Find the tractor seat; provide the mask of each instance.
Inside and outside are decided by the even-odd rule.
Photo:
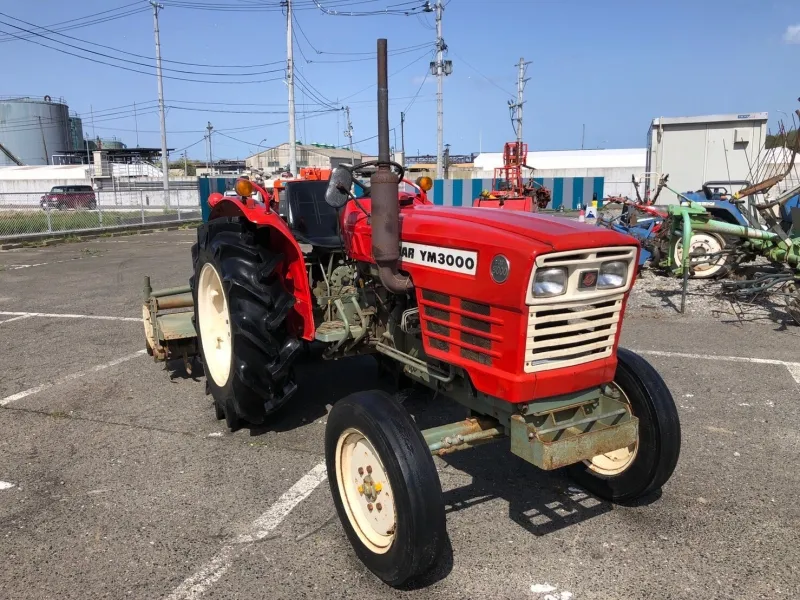
[[[281,191],[279,201],[279,213],[286,221],[292,233],[299,243],[310,244],[315,247],[330,249],[337,249],[342,247],[342,241],[339,230],[337,210],[326,203],[324,198],[327,185],[327,181],[297,181],[285,183],[285,189]]]

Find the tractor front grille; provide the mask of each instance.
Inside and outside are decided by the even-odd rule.
[[[530,306],[529,310],[524,369],[528,373],[576,365],[611,356],[618,329],[624,293],[590,302],[574,301],[557,304]]]
[[[531,276],[527,300],[528,318],[524,359],[524,372],[529,373],[577,365],[608,357],[612,354],[620,324],[620,318],[626,294],[632,283],[637,253],[637,247],[619,246],[578,250],[538,255]],[[579,282],[582,274],[591,271],[598,272],[607,261],[620,261],[628,264],[627,279],[621,287],[607,290],[593,288],[582,288]],[[550,298],[534,298],[531,291],[536,272],[539,268],[561,268],[567,273],[564,295]]]
[[[499,328],[503,325],[501,320],[491,316],[491,306],[429,290],[421,290],[421,309],[420,314],[424,334],[431,348],[456,355],[486,366],[491,366],[493,360],[501,355],[495,348],[495,344],[502,339]]]

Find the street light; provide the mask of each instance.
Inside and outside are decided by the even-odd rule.
[[[262,146],[263,142],[267,141],[267,138],[263,138],[257,145],[258,149],[264,147]],[[259,159],[258,164],[259,162],[259,168],[264,169],[264,167],[262,164],[262,158],[259,151]]]

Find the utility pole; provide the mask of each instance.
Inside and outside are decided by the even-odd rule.
[[[444,8],[442,0],[438,0],[432,10],[435,10],[436,32],[437,37],[436,41],[437,55],[436,62],[431,64],[431,71],[437,78],[437,178],[442,179],[444,176],[443,155],[444,151],[443,120],[443,84],[444,76],[449,75],[452,71],[452,61],[444,61],[444,53],[447,49],[442,34],[442,19]],[[428,6],[426,12],[430,12],[430,7]]]
[[[207,138],[208,142],[207,147],[207,153],[206,172],[209,177],[211,173],[212,154],[211,137],[213,127],[209,120],[206,128],[208,132]]]
[[[403,157],[403,161],[405,167],[405,157],[404,134],[404,126],[405,116],[404,112],[401,112],[401,150]]]
[[[286,80],[288,88],[289,151],[289,170],[295,177],[297,174],[296,142],[295,119],[294,76],[293,53],[293,29],[292,0],[285,0],[287,8],[287,69]]]
[[[516,114],[517,122],[517,142],[520,147],[523,140],[523,106],[524,102],[523,97],[525,83],[529,80],[525,78],[527,67],[531,62],[526,62],[521,57],[518,66],[519,70],[518,75],[517,106]]]
[[[187,152],[185,149],[183,153],[184,157],[184,177],[188,176],[188,171],[187,156]]]
[[[165,198],[165,204],[168,209],[170,205],[169,180],[169,175],[166,132],[164,99],[163,88],[162,67],[158,13],[160,9],[163,9],[163,5],[158,3],[153,0],[149,1],[153,8],[154,22],[154,32],[156,52],[156,72],[158,87],[158,97],[160,113],[161,143],[162,164],[163,178],[163,187]]]
[[[346,117],[346,129],[344,132],[345,137],[349,138],[349,147],[351,154],[351,158],[352,160],[353,146],[353,129],[352,124],[350,118],[350,107],[346,105],[345,109]]]
[[[523,139],[523,109],[524,101],[523,97],[525,85],[529,79],[525,78],[527,67],[531,62],[526,62],[521,57],[518,64],[517,98],[515,102],[509,101],[509,106],[511,110],[512,121],[514,125],[518,150],[518,155],[521,155],[521,150]]]
[[[136,104],[134,101],[133,105],[133,109],[135,125],[136,137],[136,146],[138,149],[139,145],[138,119],[137,114]]]

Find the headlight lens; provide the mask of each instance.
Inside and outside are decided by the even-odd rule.
[[[627,280],[627,271],[628,267],[626,261],[609,261],[601,265],[598,280],[597,289],[611,289],[624,286]]]
[[[557,296],[565,293],[567,277],[566,269],[560,268],[550,268],[538,270],[535,277],[532,290],[534,297],[540,298]]]

